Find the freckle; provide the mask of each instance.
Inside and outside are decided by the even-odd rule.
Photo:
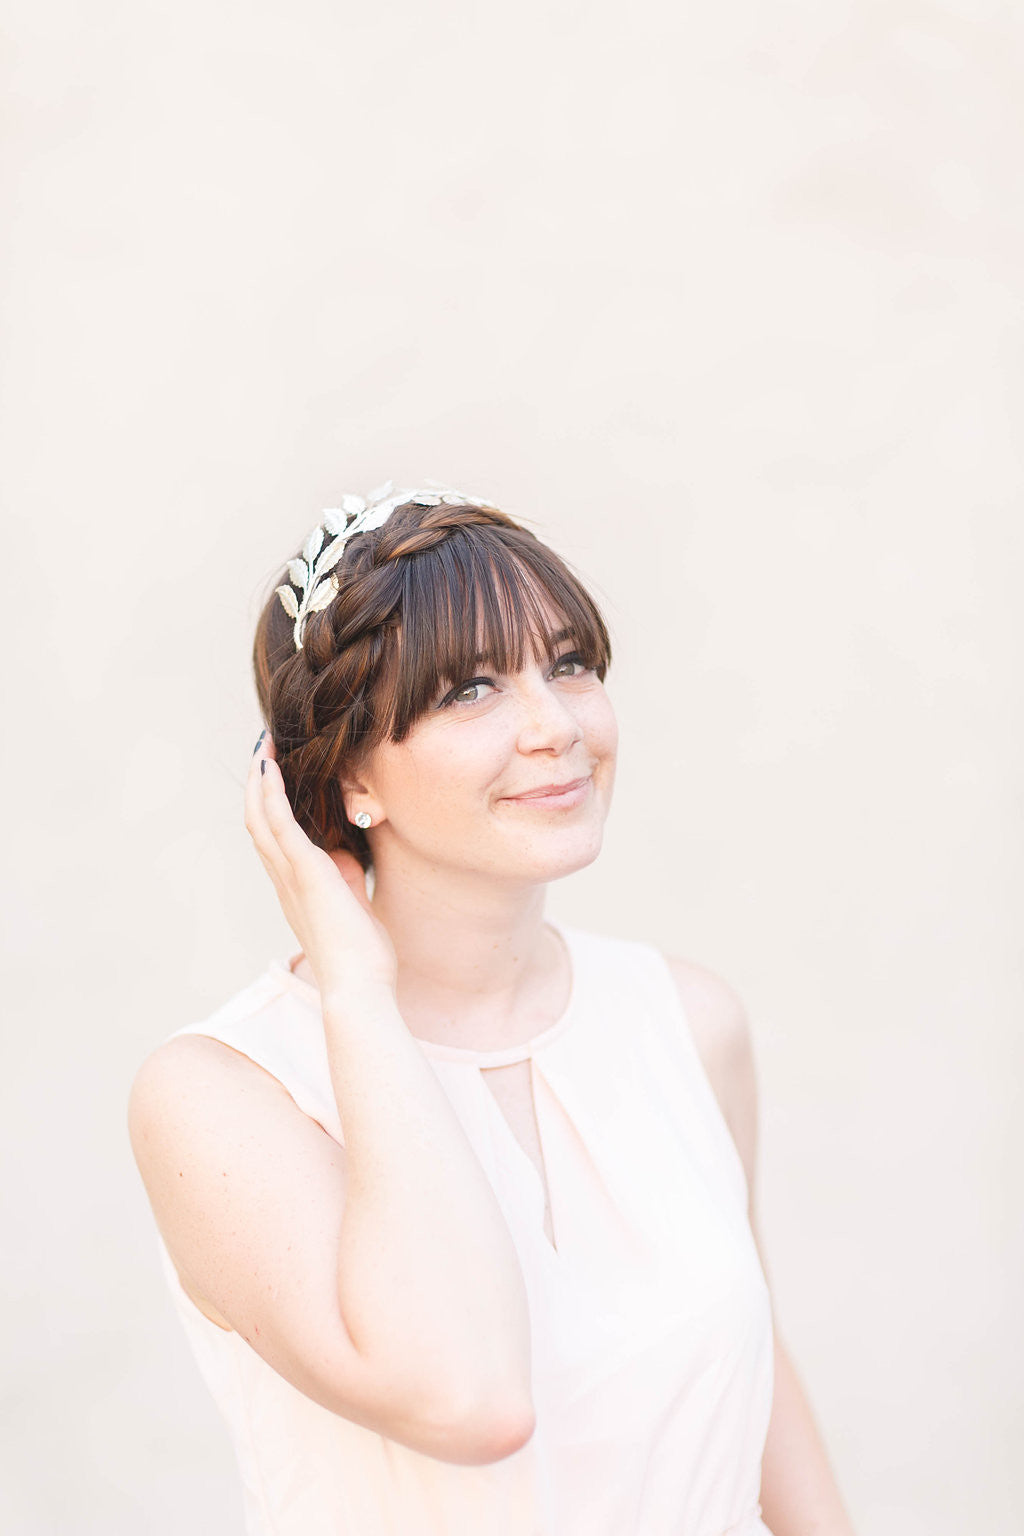
[[[179,1177],[183,1177],[183,1172],[181,1171],[179,1171]]]

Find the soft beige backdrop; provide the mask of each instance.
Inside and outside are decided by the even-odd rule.
[[[989,0],[739,3],[352,4],[24,0],[9,6],[3,65],[4,359],[7,938],[3,1309],[6,1337],[0,1525],[14,1536],[240,1536],[239,1498],[226,1439],[165,1298],[148,1213],[123,1126],[133,1068],[163,1035],[210,1010],[292,942],[242,824],[241,788],[259,723],[247,667],[252,623],[265,585],[338,492],[427,474],[478,490],[528,518],[590,579],[610,618],[622,746],[616,804],[598,864],[551,890],[552,911],[583,926],[650,939],[720,970],[745,997],[754,1023],[763,1092],[762,1217],[778,1307],[862,1536],[1013,1536],[1021,1522],[1021,760],[1022,32],[1018,10]]]

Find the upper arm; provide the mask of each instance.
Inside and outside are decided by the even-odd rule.
[[[203,1298],[280,1376],[327,1409],[436,1457],[453,1461],[482,1461],[480,1433],[443,1424],[422,1404],[411,1402],[400,1383],[385,1381],[355,1347],[345,1327],[338,1299],[339,1244],[346,1185],[345,1150],[299,1108],[280,1082],[245,1056],[211,1037],[184,1035],[164,1043],[144,1062],[135,1079],[129,1105],[129,1130],[134,1153],[163,1239],[187,1289]]]
[[[666,955],[699,1055],[741,1159],[749,1196],[749,1216],[756,1240],[756,1170],[758,1135],[758,1090],[750,1020],[743,1001],[727,982],[710,970],[695,963]]]

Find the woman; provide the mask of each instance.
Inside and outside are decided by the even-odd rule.
[[[652,947],[545,920],[546,885],[597,858],[614,782],[618,727],[603,684],[612,648],[593,599],[557,554],[487,502],[444,489],[394,491],[390,483],[325,515],[262,611],[253,654],[265,731],[256,746],[246,788],[246,825],[300,946],[207,1019],[177,1032],[141,1066],[129,1108],[133,1147],[156,1215],[167,1276],[203,1373],[227,1420],[238,1455],[251,1536],[757,1536],[839,1536],[849,1529],[802,1391],[772,1328],[770,1300],[753,1233],[754,1092],[748,1029],[739,1001],[715,975]]]

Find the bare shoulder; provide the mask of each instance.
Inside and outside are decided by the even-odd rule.
[[[717,973],[693,961],[667,954],[663,955],[674,980],[700,1058],[744,1164],[748,1185],[752,1189],[757,1135],[757,1087],[751,1027],[747,1008],[735,989]]]
[[[184,1165],[198,1149],[209,1150],[211,1145],[235,1148],[242,1161],[252,1152],[249,1143],[258,1138],[261,1150],[278,1133],[342,1153],[325,1133],[300,1111],[283,1083],[249,1057],[220,1040],[199,1034],[186,1034],[164,1041],[141,1064],[132,1083],[128,1106],[128,1127],[133,1150],[148,1188],[169,1175],[182,1178]]]
[[[691,960],[665,954],[664,958],[671,972],[703,1064],[716,1089],[729,1087],[729,1079],[742,1070],[752,1053],[750,1022],[745,1004],[733,987],[717,973]]]
[[[286,1094],[283,1085],[241,1052],[213,1037],[197,1033],[175,1035],[160,1044],[142,1061],[133,1080],[129,1102],[129,1121],[156,1111],[165,1097],[175,1097],[184,1080],[190,1088],[201,1095],[205,1084],[215,1078],[217,1087],[221,1087],[225,1079],[234,1079],[241,1088],[261,1080],[265,1088],[274,1087]]]
[[[223,1328],[234,1328],[251,1342],[258,1303],[247,1278],[243,1284],[235,1271],[249,1251],[254,1228],[247,1214],[258,1206],[266,1220],[284,1219],[294,1201],[294,1177],[307,1192],[316,1191],[323,1203],[321,1227],[329,1233],[344,1190],[345,1151],[299,1109],[283,1084],[241,1052],[212,1037],[188,1034],[165,1040],[140,1064],[131,1087],[127,1118],[132,1150],[159,1229],[186,1292],[204,1314]],[[269,1269],[276,1266],[272,1248],[260,1258]]]
[[[261,1109],[269,1101],[293,1103],[282,1083],[245,1055],[218,1040],[197,1033],[171,1037],[155,1048],[139,1067],[132,1084],[128,1106],[128,1126],[133,1148],[144,1177],[168,1150],[169,1136],[179,1144],[187,1143],[189,1131],[213,1119],[226,1126],[243,1121],[253,1109]]]

